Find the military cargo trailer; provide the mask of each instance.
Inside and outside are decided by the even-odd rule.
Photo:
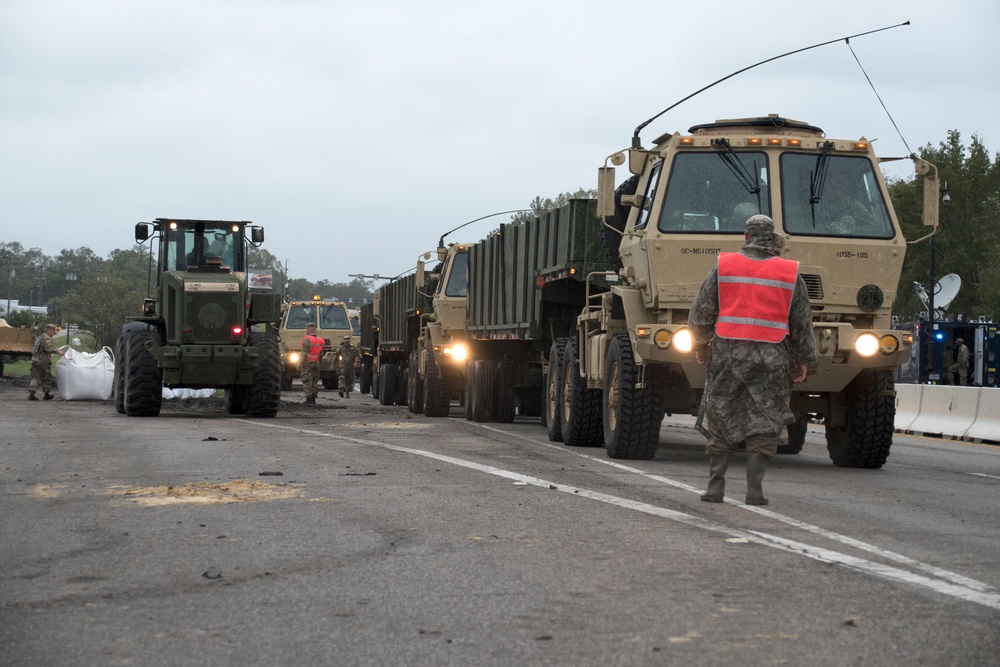
[[[576,319],[587,299],[587,276],[591,274],[591,291],[606,291],[608,265],[602,244],[595,200],[576,199],[540,217],[504,225],[487,238],[469,248],[467,321],[470,355],[465,367],[465,400],[467,417],[473,421],[513,421],[515,410],[523,416],[540,416],[552,426],[546,415],[554,408],[542,409],[548,402],[543,394],[547,373],[558,372],[566,343],[575,331]]]
[[[378,324],[378,341],[373,367],[375,374],[374,380],[377,397],[382,405],[406,405],[407,366],[411,352],[416,349],[420,332],[421,316],[430,305],[430,299],[416,287],[416,275],[412,273],[395,279],[379,288],[375,296],[373,311]]]
[[[378,337],[378,325],[374,313],[374,304],[370,302],[362,305],[359,309],[359,339],[358,346],[360,353],[360,369],[359,376],[360,390],[362,394],[368,394],[372,392],[374,374],[373,370],[375,358],[377,353]]]

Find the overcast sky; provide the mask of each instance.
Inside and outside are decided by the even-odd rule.
[[[593,187],[605,156],[629,145],[635,126],[687,95],[743,67],[794,49],[907,21],[912,24],[850,41],[912,151],[945,140],[949,129],[978,134],[992,154],[1000,151],[1000,4],[992,0],[894,0],[800,3],[636,1],[234,0],[0,0],[0,240],[39,248],[47,255],[85,246],[105,258],[112,249],[132,247],[133,224],[159,217],[250,220],[266,228],[265,248],[288,265],[290,276],[346,283],[354,273],[397,275],[414,266],[419,253],[434,247],[440,234],[476,217],[527,206],[534,197]],[[658,135],[716,119],[776,114],[817,124],[833,139],[875,138],[879,155],[906,155],[906,148],[843,41],[763,65],[714,87],[657,120],[641,134],[646,146]],[[475,223],[447,240],[476,241],[507,219],[505,215]],[[909,162],[889,174],[908,176]]]

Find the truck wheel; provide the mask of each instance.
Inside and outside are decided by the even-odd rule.
[[[407,390],[408,369],[401,366],[397,366],[397,374],[395,392],[393,403],[400,406],[406,406],[407,402],[406,390]]]
[[[585,379],[580,377],[579,366],[578,343],[577,336],[572,336],[567,342],[564,352],[562,399],[559,406],[560,428],[564,444],[571,446],[593,447],[603,445],[603,431],[601,405],[602,393],[600,389],[588,388]]]
[[[513,423],[515,416],[515,409],[517,398],[515,388],[515,382],[514,367],[511,361],[504,360],[496,363],[496,377],[493,421],[500,423]]]
[[[409,410],[416,414],[424,413],[424,399],[423,395],[424,383],[419,377],[418,371],[419,351],[412,351],[409,358],[407,392],[407,405]]]
[[[652,376],[651,369],[646,369],[646,389],[637,389],[638,371],[627,332],[617,332],[611,340],[605,362],[605,369],[603,395],[604,443],[609,457],[629,459],[653,459],[658,446],[660,426],[663,420],[664,408],[662,389]]]
[[[126,339],[125,334],[123,331],[119,336],[116,346],[116,355],[114,367],[113,392],[114,403],[116,411],[120,414],[125,414],[125,394],[124,390]]]
[[[245,385],[233,385],[225,389],[224,396],[224,402],[227,413],[233,415],[243,415],[247,414],[249,394]]]
[[[362,364],[360,375],[360,390],[361,394],[369,394],[372,390],[372,367],[368,364]]]
[[[326,378],[322,378],[322,384],[325,390],[334,390],[338,388],[338,378],[332,378],[328,377]]]
[[[567,338],[558,338],[553,341],[549,354],[548,365],[544,380],[544,414],[549,440],[555,442],[561,442],[563,438],[561,428],[560,407],[562,403],[562,393],[565,349],[567,342]]]
[[[607,218],[607,224],[619,232],[623,232],[627,222],[630,208],[622,205],[621,200],[622,196],[635,194],[638,183],[638,174],[623,182],[615,191],[615,214]],[[608,262],[616,272],[623,267],[619,251],[622,235],[609,229],[601,223],[601,239]]]
[[[450,393],[448,384],[442,376],[433,353],[429,351],[423,389],[424,407],[423,411],[426,417],[447,417],[450,409]]]
[[[254,347],[263,347],[267,349],[267,354],[261,361],[260,365],[255,369],[251,383],[247,391],[248,395],[246,415],[250,418],[274,418],[277,414],[280,403],[281,362],[278,341],[274,334],[269,332],[252,332],[248,339],[248,345]]]
[[[477,369],[478,369],[477,360],[472,360],[467,362],[466,369],[464,396],[465,410],[466,420],[473,421],[473,414],[476,403],[476,396],[474,392]]]
[[[292,389],[293,380],[291,376],[286,374],[282,371],[281,380],[281,387],[280,387],[282,391],[288,391]]]
[[[491,360],[476,360],[475,381],[473,385],[473,402],[472,419],[476,422],[489,422],[493,412],[493,390],[496,377],[496,364]]]
[[[156,416],[160,413],[162,402],[162,373],[152,352],[146,348],[146,342],[156,340],[154,330],[143,329],[129,332],[126,344],[126,360],[124,384],[124,409],[127,416]]]
[[[807,431],[808,419],[806,416],[787,426],[788,438],[788,445],[779,445],[777,449],[777,454],[786,455],[792,455],[799,454],[803,447]]]
[[[379,400],[380,404],[385,406],[392,405],[395,398],[396,376],[397,366],[394,364],[387,363],[380,366],[380,374],[379,383],[380,389]]]
[[[847,403],[847,425],[837,427],[826,424],[826,437],[828,452],[833,463],[838,466],[847,467],[877,469],[882,467],[888,458],[894,431],[895,410],[894,381],[891,371],[863,371],[844,389]]]

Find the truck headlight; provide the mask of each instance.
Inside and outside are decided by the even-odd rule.
[[[457,343],[443,348],[442,352],[445,356],[450,358],[457,362],[463,362],[469,357],[469,351],[467,346],[463,343]]]
[[[688,353],[692,351],[694,347],[694,339],[690,330],[685,328],[678,331],[674,334],[672,343],[674,348],[680,352],[684,353]]]
[[[288,362],[294,365],[298,365],[300,358],[300,354],[297,352],[291,352],[288,356]]]
[[[855,339],[854,346],[855,351],[862,357],[869,358],[873,356],[880,350],[881,346],[879,338],[873,334],[867,332],[860,335]]]

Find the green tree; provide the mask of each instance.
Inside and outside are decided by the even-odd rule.
[[[597,194],[596,189],[587,189],[581,188],[574,192],[567,192],[559,194],[555,199],[544,198],[536,196],[528,206],[531,212],[524,212],[512,215],[511,222],[518,222],[530,220],[540,216],[545,213],[560,207],[566,204],[572,199],[589,199],[596,198]]]
[[[935,279],[952,272],[962,278],[962,289],[948,308],[949,312],[975,316],[983,315],[995,318],[1000,314],[1000,264],[996,260],[1000,245],[1000,152],[992,156],[977,135],[973,134],[968,146],[963,145],[958,130],[952,130],[938,148],[925,146],[920,156],[937,166],[942,184],[947,182],[951,204],[941,206],[941,226],[935,238]],[[913,283],[918,282],[930,290],[930,242],[925,240],[908,245],[894,314],[907,321],[924,310],[913,289]],[[893,180],[888,187],[906,239],[918,239],[930,231],[921,224],[923,179],[915,176],[908,180]]]
[[[81,280],[74,290],[64,297],[61,304],[66,319],[92,332],[99,346],[108,346],[115,350],[115,344],[122,327],[130,317],[141,315],[143,299],[146,295],[146,280],[137,280],[119,271],[113,266],[107,266]]]

